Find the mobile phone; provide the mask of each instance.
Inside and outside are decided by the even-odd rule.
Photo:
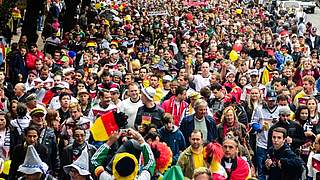
[[[128,133],[128,129],[120,129],[120,134],[127,134]]]

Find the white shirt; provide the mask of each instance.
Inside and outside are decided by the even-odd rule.
[[[138,102],[133,102],[132,103],[131,98],[126,98],[128,99],[123,100],[120,106],[120,112],[121,112],[125,113],[128,117],[128,127],[134,128],[134,123],[138,109],[139,107],[144,106],[140,98]]]
[[[200,92],[201,88],[205,87],[210,85],[210,80],[211,76],[209,75],[208,77],[204,77],[201,75],[197,75],[199,74],[193,76],[193,83],[195,83],[195,87],[196,91]]]
[[[51,99],[53,100],[51,100],[48,108],[51,109],[57,110],[58,109],[61,107],[59,99],[59,96],[56,96]],[[71,103],[74,102],[78,103],[78,100],[72,96],[71,97]]]

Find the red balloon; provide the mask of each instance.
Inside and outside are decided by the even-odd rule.
[[[233,50],[238,51],[236,52],[240,52],[242,50],[243,46],[242,44],[237,44],[239,43],[233,45]]]

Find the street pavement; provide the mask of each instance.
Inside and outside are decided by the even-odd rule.
[[[306,22],[310,21],[313,25],[313,26],[317,27],[318,31],[317,33],[320,34],[320,11],[319,7],[317,7],[314,14],[307,14],[306,17]],[[39,37],[37,42],[38,46],[38,48],[42,50],[44,46],[43,40],[41,38],[41,32],[38,32]],[[14,35],[12,39],[12,42],[18,42],[18,41],[20,37],[20,27],[18,30],[18,35]]]
[[[43,50],[44,46],[44,45],[43,41],[41,37],[41,32],[39,31],[37,32],[39,36],[37,43],[39,49],[42,50]],[[18,42],[20,37],[21,32],[21,28],[18,28],[17,31],[17,35],[14,35],[12,39],[12,43],[14,42]]]
[[[312,23],[313,25],[313,26],[317,27],[318,30],[317,33],[320,34],[320,10],[318,6],[315,10],[315,13],[313,14],[307,14],[306,17],[306,22],[308,22],[308,21]]]

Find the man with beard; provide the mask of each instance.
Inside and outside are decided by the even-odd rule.
[[[99,96],[100,102],[94,106],[92,108],[93,113],[95,117],[100,116],[103,114],[104,114],[109,111],[117,109],[117,107],[115,105],[111,104],[111,95],[109,90],[104,89],[99,92]]]
[[[89,94],[91,99],[95,99],[98,89],[97,86],[98,76],[95,74],[91,74],[93,75],[89,75],[86,81],[86,86],[87,84]]]
[[[112,81],[111,73],[108,71],[104,71],[101,76],[101,82],[102,83],[98,84],[98,88],[108,89],[115,88],[118,86],[118,85],[113,82]]]
[[[180,166],[185,177],[186,178],[192,179],[192,177],[194,170],[200,167],[205,167],[206,165],[204,158],[203,136],[203,133],[199,130],[193,130],[190,137],[189,138],[190,146],[180,154],[177,164],[178,165]]]
[[[177,161],[180,154],[185,148],[186,144],[185,143],[185,139],[182,133],[174,123],[174,120],[172,115],[168,113],[166,113],[163,119],[164,125],[163,127],[159,129],[159,133],[161,140],[167,144],[170,148],[173,154],[173,160],[172,164],[175,164]]]
[[[36,93],[37,95],[37,99],[38,99],[40,103],[45,95],[46,91],[52,88],[54,84],[54,80],[49,76],[49,67],[46,65],[44,65],[41,70],[39,78],[35,79],[34,82],[34,87],[32,91]]]

